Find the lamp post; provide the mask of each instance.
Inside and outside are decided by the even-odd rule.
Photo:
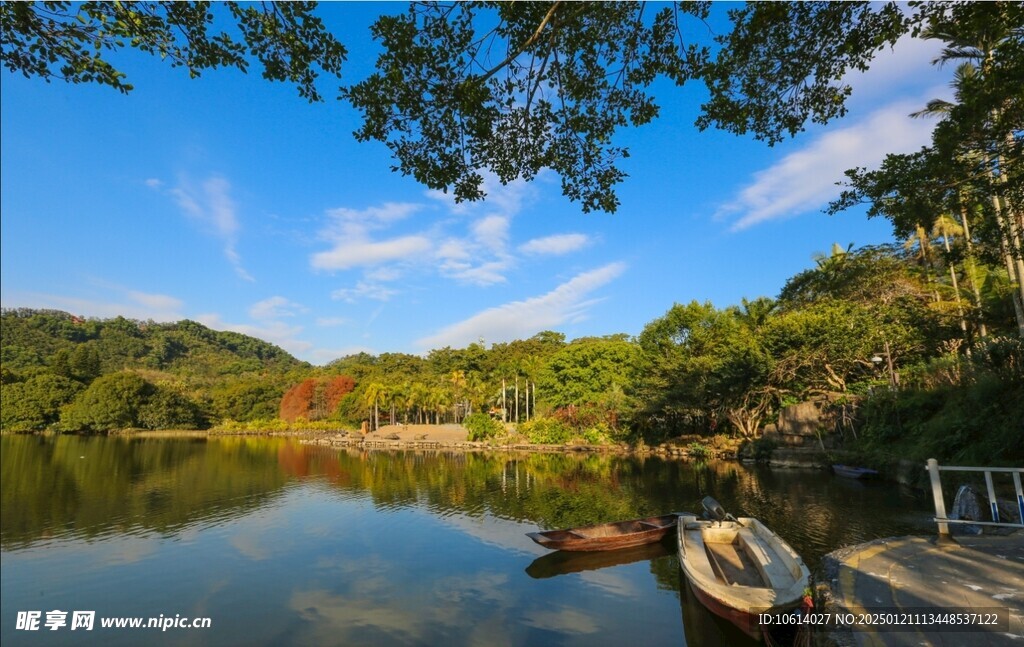
[[[873,355],[870,360],[878,370],[883,361],[886,361],[888,372],[888,378],[891,389],[895,390],[897,384],[891,354],[890,347],[887,341],[885,341],[885,359],[878,353]]]

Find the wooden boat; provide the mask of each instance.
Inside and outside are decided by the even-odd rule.
[[[799,605],[808,586],[809,571],[797,553],[783,540],[754,518],[717,521],[702,520],[694,516],[680,516],[677,525],[677,542],[680,565],[695,595],[710,611],[728,620],[755,639],[763,637],[757,614],[785,612]]]
[[[569,551],[598,551],[619,549],[657,542],[675,529],[679,513],[567,529],[526,533],[532,540],[546,548]]]
[[[849,466],[836,464],[832,466],[835,473],[839,476],[858,479],[861,478],[870,478],[878,475],[878,471],[868,468]]]

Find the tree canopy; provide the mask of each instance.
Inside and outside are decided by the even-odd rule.
[[[341,87],[338,95],[363,115],[356,139],[385,142],[395,158],[394,169],[434,189],[452,191],[458,200],[482,199],[485,173],[507,182],[551,169],[561,176],[563,193],[587,210],[615,211],[618,203],[614,187],[626,177],[619,165],[630,151],[618,141],[621,129],[648,124],[660,114],[652,86],[661,79],[675,85],[701,79],[710,93],[696,122],[701,129],[714,126],[774,143],[801,131],[808,120],[821,124],[844,114],[850,91],[847,72],[867,69],[875,55],[905,34],[945,34],[944,27],[971,22],[973,28],[985,29],[992,17],[953,2],[912,2],[906,11],[896,2],[850,2],[754,3],[728,9],[723,32],[713,36],[711,2],[680,1],[672,5],[557,1],[547,2],[410,3],[405,13],[381,16],[370,28],[381,48],[374,73]],[[314,3],[70,2],[49,2],[0,4],[0,58],[9,70],[31,77],[100,83],[128,93],[133,87],[116,65],[118,49],[133,48],[159,57],[195,76],[220,66],[246,71],[256,61],[266,79],[293,83],[301,96],[315,102],[323,99],[319,75],[338,80],[348,51],[326,28]],[[989,78],[1013,79],[1014,66],[998,63]],[[1019,18],[1015,3],[993,3],[1012,20]],[[1021,47],[1004,46],[997,60],[1015,60]],[[1004,96],[1013,91],[1005,84],[991,83]]]

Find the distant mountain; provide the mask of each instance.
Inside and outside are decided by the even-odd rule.
[[[0,314],[0,359],[5,373],[33,373],[42,368],[56,373],[82,371],[105,374],[126,369],[148,369],[201,380],[255,373],[281,374],[294,369],[309,369],[310,365],[295,358],[277,346],[241,333],[213,330],[189,319],[171,324],[132,320],[121,317],[105,320],[79,317],[57,310],[5,309]]]

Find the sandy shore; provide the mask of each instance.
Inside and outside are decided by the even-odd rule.
[[[439,425],[425,424],[421,425],[413,424],[398,424],[394,425],[383,425],[376,431],[367,434],[363,439],[367,441],[386,440],[397,440],[406,442],[415,441],[421,441],[445,443],[456,443],[468,441],[468,431],[462,425],[454,424],[445,424]]]

